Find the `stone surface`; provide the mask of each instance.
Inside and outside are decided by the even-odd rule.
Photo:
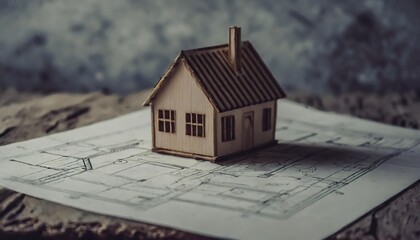
[[[27,196],[0,187],[0,239],[157,239],[207,239],[206,237],[167,228],[95,214]],[[148,91],[136,93],[123,97],[115,95],[106,95],[101,93],[81,94],[55,94],[47,96],[42,96],[35,94],[19,94],[13,91],[0,92],[0,145],[29,139],[86,125],[140,109],[142,102],[147,95]],[[420,117],[420,97],[417,93],[398,94],[385,96],[357,94],[334,96],[315,96],[299,93],[290,93],[289,98],[319,109],[338,112],[395,125],[412,128],[418,128]],[[348,226],[334,234],[330,239],[420,239],[420,182],[417,183]]]

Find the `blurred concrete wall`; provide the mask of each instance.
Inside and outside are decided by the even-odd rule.
[[[102,90],[120,93],[130,92],[152,86],[156,82],[179,51],[185,49],[227,43],[227,26],[237,25],[242,27],[243,38],[252,42],[279,81],[285,88],[321,92],[329,91],[340,92],[359,90],[368,91],[392,91],[419,88],[420,41],[417,24],[420,5],[417,0],[397,1],[380,1],[376,0],[358,1],[297,0],[227,1],[218,0],[210,1],[182,0],[176,1],[154,0],[143,1],[139,0],[34,0],[28,1],[0,0],[0,88],[14,87],[20,90],[49,92],[54,91],[83,91]]]

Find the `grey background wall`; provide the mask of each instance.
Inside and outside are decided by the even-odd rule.
[[[210,1],[182,0],[178,1],[151,0],[147,1],[135,0],[34,0],[28,1],[0,0],[0,88],[15,88],[21,91],[51,92],[56,91],[82,92],[99,90],[118,93],[128,93],[153,86],[179,51],[185,49],[227,43],[227,26],[237,25],[242,27],[243,39],[251,40],[276,77],[287,90],[301,90],[320,93],[325,92],[373,91],[378,92],[401,91],[420,89],[420,36],[418,24],[420,9],[420,3],[415,0],[395,1],[389,0],[343,1],[312,0]]]

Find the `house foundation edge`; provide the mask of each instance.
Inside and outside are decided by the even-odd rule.
[[[242,155],[246,154],[253,151],[265,148],[269,146],[275,145],[279,143],[276,139],[272,141],[268,142],[245,150],[232,153],[221,156],[211,156],[196,154],[185,152],[180,151],[161,148],[157,148],[153,147],[151,152],[153,152],[170,155],[174,155],[182,157],[191,158],[198,160],[204,160],[208,161],[217,162],[221,160],[224,160],[231,157]]]

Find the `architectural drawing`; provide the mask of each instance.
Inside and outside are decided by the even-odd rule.
[[[96,134],[80,137],[73,141],[66,140],[68,136],[58,134],[44,137],[52,143],[30,149],[28,144],[16,145],[14,149],[22,149],[21,153],[0,158],[0,169],[13,168],[21,170],[8,176],[2,173],[0,184],[8,186],[25,186],[61,194],[69,202],[89,199],[93,201],[134,209],[139,213],[158,212],[164,209],[173,209],[164,206],[181,205],[199,212],[204,209],[219,210],[245,221],[254,218],[286,222],[306,209],[328,197],[344,197],[343,189],[387,162],[419,146],[420,138],[410,137],[387,136],[369,132],[350,130],[293,119],[277,118],[276,133],[279,144],[266,148],[247,153],[216,163],[153,153],[151,149],[149,126],[140,122],[129,125],[123,124],[119,127]],[[163,216],[150,221],[162,224],[200,232],[200,229],[164,221],[174,210],[167,210]],[[148,110],[135,113],[135,118],[150,119],[150,114]],[[223,232],[208,230],[203,233],[229,237],[242,237],[239,235],[219,235]],[[139,214],[125,217],[148,221],[146,215]],[[92,209],[92,211],[105,212],[100,209]]]
[[[296,124],[290,128],[287,122],[279,119],[277,132],[281,137],[288,136],[276,146],[240,156],[215,164],[197,161],[190,165],[160,161],[161,155],[152,153],[148,146],[144,146],[139,138],[127,141],[117,136],[127,134],[123,131],[106,136],[111,139],[115,136],[123,141],[110,145],[103,145],[96,143],[102,136],[64,144],[26,154],[11,157],[9,161],[37,168],[34,172],[14,177],[10,180],[66,192],[71,196],[82,196],[135,206],[142,209],[156,207],[167,201],[178,201],[224,209],[231,211],[238,211],[246,215],[255,214],[275,218],[287,218],[302,209],[317,201],[326,195],[339,192],[340,188],[350,183],[378,166],[385,161],[418,144],[417,140],[405,140],[404,145],[397,148],[402,139],[387,139],[366,135],[359,135],[343,131],[340,136],[328,137],[310,129],[304,130]],[[253,185],[243,184],[245,178],[258,178]],[[75,186],[89,186],[86,192],[79,192]],[[353,146],[351,150],[342,146]],[[86,161],[91,166],[86,168]],[[125,130],[132,131],[136,128]]]

